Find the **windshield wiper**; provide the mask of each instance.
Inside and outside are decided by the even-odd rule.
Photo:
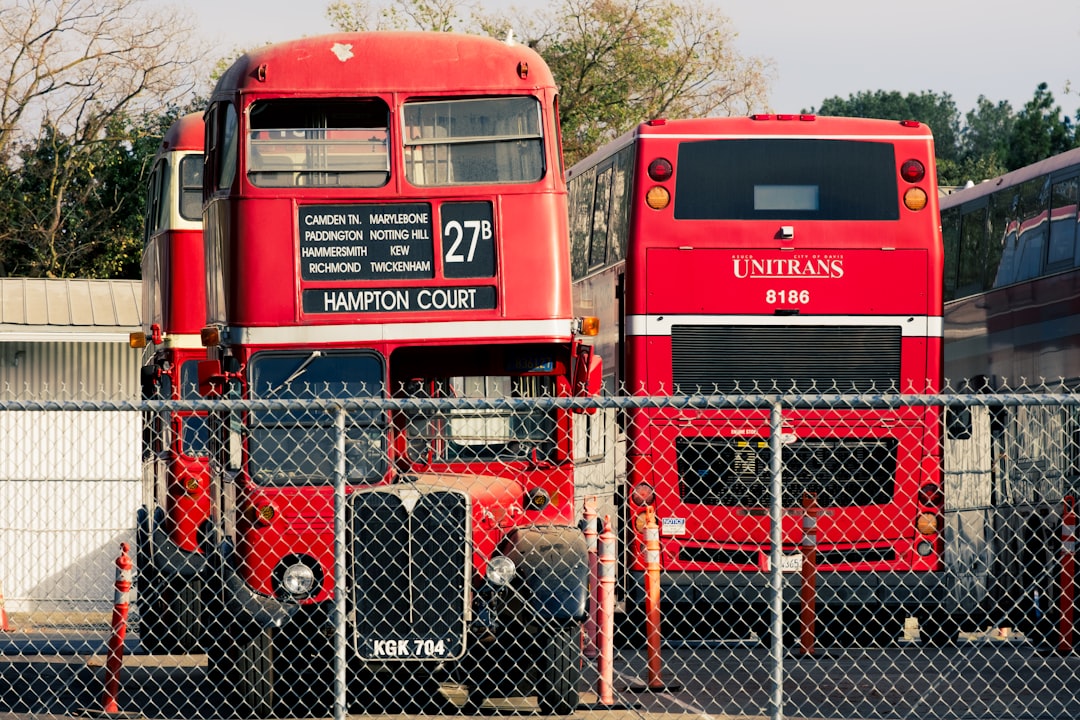
[[[267,393],[266,397],[271,397],[275,395],[281,390],[285,388],[302,375],[314,360],[322,356],[322,351],[315,350],[282,382],[276,387]]]

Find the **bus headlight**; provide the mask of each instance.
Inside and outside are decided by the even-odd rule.
[[[289,555],[282,559],[277,566],[274,573],[274,583],[275,593],[283,599],[300,600],[306,599],[314,596],[318,593],[322,583],[322,572],[316,560],[306,555]]]
[[[305,596],[309,594],[314,585],[314,572],[306,565],[302,563],[297,563],[286,568],[283,574],[282,583],[284,588],[290,595],[297,596]]]
[[[497,587],[504,587],[512,581],[516,574],[516,567],[514,563],[510,558],[503,556],[494,556],[488,560],[486,578],[491,584]]]

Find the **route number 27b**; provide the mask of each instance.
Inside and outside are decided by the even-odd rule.
[[[496,258],[493,208],[490,202],[444,203],[441,209],[441,233],[443,273],[448,278],[485,278],[496,277]]]
[[[492,226],[489,220],[466,220],[462,222],[453,220],[445,224],[444,232],[450,244],[443,261],[449,263],[473,263],[477,246],[480,241],[490,241],[492,237]]]

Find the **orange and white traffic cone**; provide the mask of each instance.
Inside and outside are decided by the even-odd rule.
[[[2,587],[0,587],[0,631],[7,632],[12,632],[13,629],[9,622],[9,619],[6,610],[5,602]]]

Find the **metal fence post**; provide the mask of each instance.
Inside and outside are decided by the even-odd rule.
[[[770,447],[770,526],[771,650],[771,670],[770,717],[774,720],[783,720],[783,609],[782,544],[782,441],[781,434],[782,416],[780,404],[776,401],[771,408],[769,441]]]
[[[333,606],[334,642],[334,696],[332,712],[334,720],[344,720],[346,715],[346,671],[347,667],[346,652],[346,532],[346,409],[338,406],[335,410],[335,459],[333,507],[334,515],[334,583]]]

